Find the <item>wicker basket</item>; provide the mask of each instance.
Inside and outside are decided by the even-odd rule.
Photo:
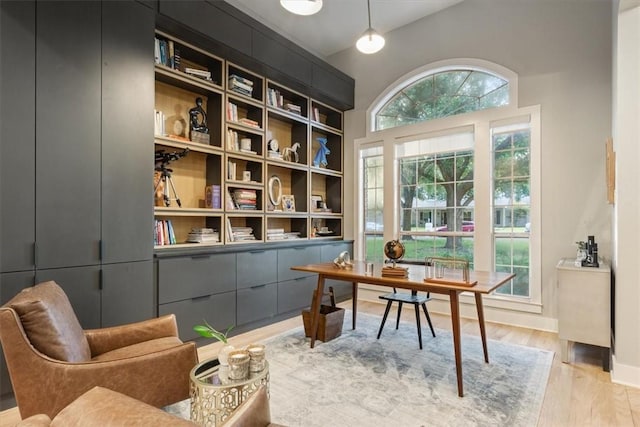
[[[335,299],[333,295],[333,289],[330,287],[331,305],[321,305],[320,310],[320,315],[317,335],[316,339],[325,342],[329,341],[341,335],[345,310],[342,308],[335,306]],[[312,316],[310,310],[303,310],[302,314],[306,338],[311,336]],[[315,290],[314,292],[314,300],[315,298]]]

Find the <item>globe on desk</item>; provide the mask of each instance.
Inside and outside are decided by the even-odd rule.
[[[392,260],[394,269],[397,261],[403,257],[405,253],[405,249],[403,244],[397,240],[391,240],[384,245],[384,253],[386,257]]]

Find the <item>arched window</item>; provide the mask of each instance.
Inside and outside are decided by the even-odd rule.
[[[474,111],[508,105],[510,101],[509,81],[497,75],[482,70],[459,67],[440,71],[432,72],[417,79],[396,90],[386,102],[381,107],[375,115],[375,130],[381,130]]]

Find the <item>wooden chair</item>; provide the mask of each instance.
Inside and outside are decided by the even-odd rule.
[[[403,303],[409,303],[414,305],[416,318],[419,344],[420,349],[422,349],[422,339],[419,306],[422,306],[424,312],[433,336],[435,337],[434,329],[425,303],[430,300],[430,294],[422,295],[418,295],[417,291],[411,291],[411,293],[397,292],[395,287],[393,288],[393,292],[385,295],[379,296],[380,299],[387,300],[387,303],[381,324],[377,337],[379,340],[392,304],[394,302],[398,302],[399,304],[397,313],[396,330],[398,329]]]

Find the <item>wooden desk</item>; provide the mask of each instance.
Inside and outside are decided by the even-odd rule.
[[[366,275],[366,263],[362,261],[354,261],[352,269],[340,269],[332,263],[313,264],[290,267],[295,270],[317,273],[318,277],[316,297],[313,301],[311,309],[312,317],[311,348],[315,346],[321,302],[324,290],[324,283],[326,279],[342,280],[352,282],[353,286],[353,326],[355,330],[357,307],[356,301],[357,293],[357,283],[364,283],[448,295],[450,300],[452,324],[452,330],[458,388],[459,397],[463,397],[463,383],[462,376],[459,296],[460,292],[473,292],[475,299],[482,341],[485,363],[489,362],[488,356],[482,299],[482,295],[490,293],[516,275],[507,273],[472,271],[469,278],[470,282],[478,281],[476,285],[472,286],[430,283],[424,282],[424,266],[412,265],[400,265],[408,268],[409,274],[408,278],[382,277],[381,272],[382,265],[374,265],[374,272],[370,275]]]

